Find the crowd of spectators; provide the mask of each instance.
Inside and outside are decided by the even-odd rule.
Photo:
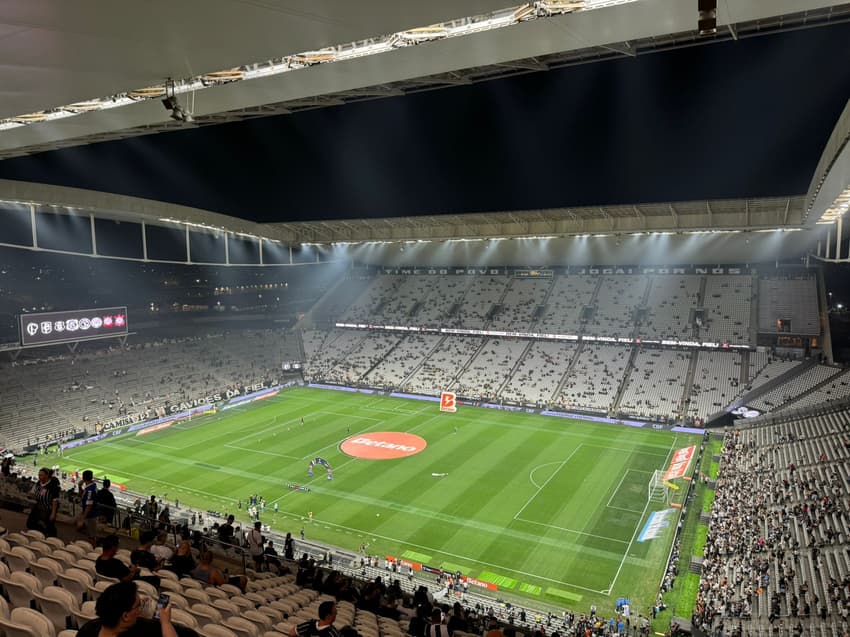
[[[805,634],[841,634],[850,629],[850,565],[848,547],[850,523],[847,460],[850,455],[850,416],[847,411],[747,428],[726,433],[702,567],[698,599],[692,620],[703,630],[741,636],[761,630],[797,636]]]

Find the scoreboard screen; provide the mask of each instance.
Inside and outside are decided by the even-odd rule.
[[[76,310],[55,312],[19,314],[20,326],[21,344],[25,346],[85,340],[124,335],[128,333],[127,307],[116,307]]]

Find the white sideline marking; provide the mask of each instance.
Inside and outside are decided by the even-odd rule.
[[[283,458],[295,460],[300,460],[301,458],[284,454],[272,452],[253,449],[248,448],[229,444],[222,445],[226,448],[234,449],[248,452],[261,454],[268,455],[280,458]]]
[[[558,464],[558,460],[553,462],[541,464],[535,467],[529,471],[529,479],[536,489],[541,489],[542,487],[535,482],[533,478],[534,473],[539,469],[554,464]]]
[[[145,440],[141,437],[130,437],[126,440],[142,444],[150,445],[165,448],[174,451],[183,451],[186,447],[177,447],[154,442],[149,440]]]
[[[371,420],[379,422],[384,422],[384,420],[376,418],[359,416],[328,411],[313,412],[315,413],[322,414],[327,414],[347,418],[367,420]]]
[[[394,537],[382,535],[373,531],[369,531],[368,535],[391,541],[404,546],[408,546],[459,559],[479,564],[493,568],[550,582],[598,594],[607,594],[606,592],[559,580],[515,569],[505,566],[475,559],[470,557],[449,552],[437,548],[414,543]],[[359,533],[364,530],[333,523],[322,520],[322,523],[327,525],[345,530],[350,530]],[[292,512],[280,510],[283,514],[291,515],[297,519],[304,517]]]
[[[527,507],[539,494],[542,490],[557,474],[563,467],[584,444],[585,443],[580,443],[570,454],[566,459],[560,462],[559,466],[552,474],[537,490],[515,514],[513,519],[518,520],[520,515]]]
[[[630,471],[633,471],[643,473],[654,473],[651,471],[647,471],[632,469],[628,468],[624,473],[608,501],[605,507],[628,511],[630,509],[626,509],[619,507],[611,506],[610,503],[616,495],[626,476]],[[632,511],[636,513],[640,513],[640,511]]]
[[[647,510],[651,501],[647,498],[646,504],[638,520],[637,524],[615,575],[608,589],[609,592],[613,590],[622,568],[627,558],[632,545],[638,533]],[[670,457],[676,445],[677,436],[674,436],[673,442],[667,455],[664,466],[667,466]]]
[[[562,531],[591,537],[617,543],[627,544],[627,541],[618,539],[610,538],[590,533],[553,525],[547,523],[543,523],[523,518],[515,518],[516,521],[533,524],[547,528],[550,528]]]

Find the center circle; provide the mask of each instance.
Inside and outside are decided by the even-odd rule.
[[[341,444],[340,449],[347,455],[359,458],[370,459],[393,459],[414,455],[422,451],[427,445],[426,441],[421,437],[413,434],[400,432],[370,432],[351,437],[346,440]]]

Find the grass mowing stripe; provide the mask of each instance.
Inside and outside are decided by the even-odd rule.
[[[516,588],[518,583],[515,579],[501,575],[489,571],[485,571],[479,574],[478,579],[495,584],[501,588],[507,588],[511,589]]]
[[[432,560],[432,556],[427,554],[421,553],[416,552],[411,550],[407,550],[402,553],[401,557],[409,560],[418,562],[426,564]]]
[[[548,595],[566,600],[572,603],[577,603],[582,600],[583,596],[569,591],[564,590],[551,587],[547,587],[545,592]]]
[[[504,594],[526,595],[564,604],[570,600],[558,590],[612,611],[614,595],[631,596],[634,604],[648,606],[661,579],[671,537],[632,547],[626,556],[622,551],[639,522],[649,471],[659,468],[673,438],[669,432],[621,427],[462,406],[456,414],[439,414],[437,405],[371,394],[367,395],[293,387],[268,400],[181,423],[140,437],[118,436],[74,450],[62,463],[70,470],[89,467],[125,477],[129,489],[148,494],[179,494],[181,506],[232,512],[245,524],[247,517],[234,503],[255,493],[286,505],[275,518],[267,508],[263,521],[279,531],[298,531],[307,512],[314,510],[317,522],[307,528],[310,538],[355,550],[366,541],[372,554],[405,556],[407,551],[433,566],[446,559],[474,578],[485,571],[515,582]],[[428,445],[422,453],[399,460],[371,461],[346,457],[337,449],[339,442],[358,431],[412,431],[423,437]],[[334,468],[334,481],[327,481],[323,472],[309,480],[305,458],[324,456]],[[290,491],[286,482],[311,485],[311,492]],[[681,447],[698,441],[697,437],[680,435]],[[613,589],[600,594],[619,572]],[[524,507],[521,520],[513,518]]]

